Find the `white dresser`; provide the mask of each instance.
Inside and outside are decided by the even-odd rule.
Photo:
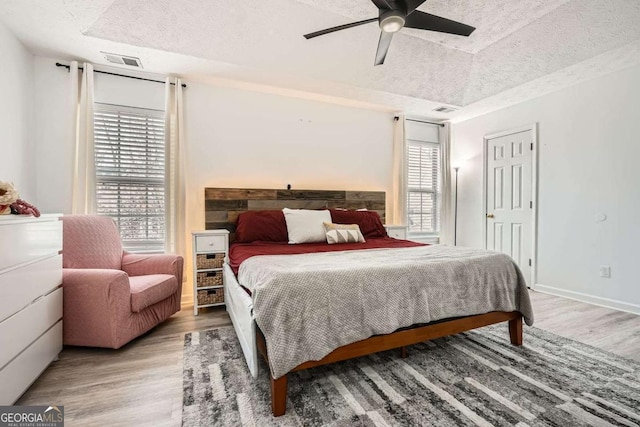
[[[57,356],[62,349],[62,311],[63,307],[62,290],[62,223],[59,219],[61,215],[43,215],[39,218],[13,215],[0,215],[0,406],[13,404]]]

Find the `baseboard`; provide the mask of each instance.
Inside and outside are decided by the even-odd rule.
[[[640,305],[632,304],[621,301],[595,296],[579,292],[567,290],[550,286],[540,284],[536,284],[533,288],[534,291],[549,294],[566,298],[599,306],[626,312],[637,315],[640,315]]]

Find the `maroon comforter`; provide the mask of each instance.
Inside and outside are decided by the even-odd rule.
[[[231,245],[229,252],[229,264],[235,275],[237,275],[240,264],[245,260],[251,257],[261,255],[286,255],[310,253],[372,249],[389,248],[397,248],[421,246],[426,245],[421,243],[404,240],[400,240],[388,237],[383,237],[379,238],[371,238],[362,243],[327,244],[326,242],[298,244],[290,244],[283,242],[267,242],[235,243]]]

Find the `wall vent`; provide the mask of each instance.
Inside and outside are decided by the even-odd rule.
[[[449,113],[457,110],[457,108],[444,106],[442,106],[433,110],[433,111],[445,113]]]
[[[106,60],[112,63],[123,65],[131,66],[132,67],[143,68],[140,58],[122,55],[104,52],[101,52]]]

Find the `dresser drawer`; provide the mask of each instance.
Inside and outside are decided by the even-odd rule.
[[[406,227],[387,227],[387,232],[389,237],[396,239],[406,240],[407,236],[406,229]]]
[[[62,318],[63,305],[62,292],[62,288],[58,288],[57,290],[43,297],[19,312],[0,323],[0,337],[2,337],[2,347],[0,350],[0,369],[53,325]]]
[[[208,236],[196,236],[196,252],[213,252],[218,251],[222,252],[226,251],[227,243],[227,235],[214,235]]]
[[[34,219],[30,222],[17,222],[9,220],[4,220],[0,221],[0,240],[3,244],[0,247],[0,272],[5,269],[21,264],[58,253],[62,248],[62,222],[55,218],[45,219]]]
[[[0,405],[10,405],[14,403],[38,377],[57,356],[62,349],[62,321],[59,321],[35,342],[6,366],[0,370]]]
[[[17,312],[39,297],[48,293],[62,283],[62,255],[56,255],[12,270],[7,270],[4,274],[0,274],[0,309],[0,322]]]
[[[397,230],[389,230],[388,234],[390,235],[388,236],[396,239],[400,239],[402,240],[406,239],[406,234],[404,230],[399,230],[395,229]]]

